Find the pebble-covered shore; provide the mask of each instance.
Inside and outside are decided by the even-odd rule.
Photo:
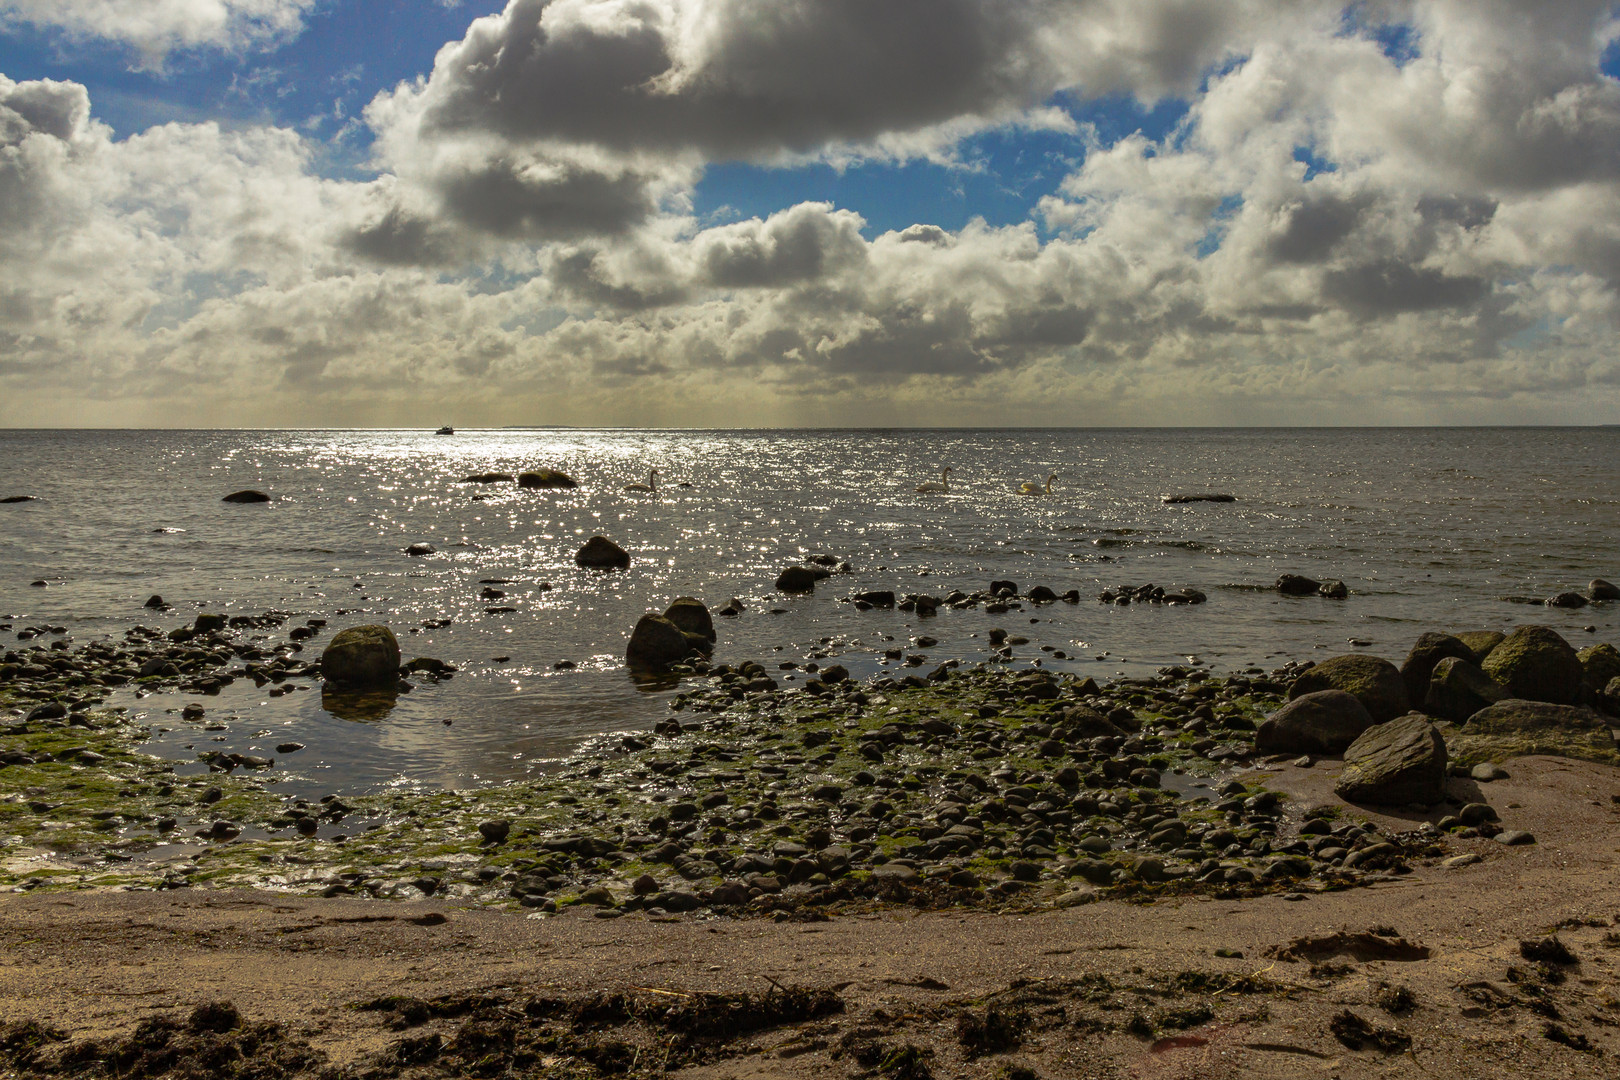
[[[319,674],[297,651],[320,630],[320,619],[293,628],[280,643],[252,639],[288,621],[274,612],[228,620],[211,615],[172,633],[133,628],[124,641],[7,652],[0,667],[0,691],[14,716],[0,731],[0,883],[10,888],[248,886],[308,893],[447,897],[550,911],[574,902],[596,906],[606,918],[628,912],[753,911],[797,917],[882,903],[1008,907],[1085,903],[1101,895],[1201,891],[1227,895],[1331,889],[1406,871],[1414,860],[1442,857],[1444,835],[1431,826],[1389,836],[1346,806],[1295,807],[1264,787],[1254,733],[1305,665],[1218,677],[1199,667],[1166,667],[1158,676],[1105,683],[992,661],[854,682],[837,664],[818,668],[802,686],[784,689],[762,665],[717,666],[692,678],[653,732],[596,739],[553,776],[474,791],[290,800],[277,796],[273,759],[215,753],[210,775],[183,777],[139,748],[147,732],[101,700],[109,684],[199,694],[238,677],[283,689]],[[455,673],[432,662],[411,669],[420,684]],[[1459,831],[1495,831],[1490,818],[1475,814]],[[181,721],[207,726],[201,706],[190,706]]]

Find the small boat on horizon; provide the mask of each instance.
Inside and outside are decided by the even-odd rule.
[[[453,427],[446,425],[439,428],[435,433],[437,435],[454,435],[455,431]]]

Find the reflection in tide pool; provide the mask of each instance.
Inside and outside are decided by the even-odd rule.
[[[858,677],[925,661],[986,659],[993,627],[1023,638],[1017,661],[1106,678],[1194,658],[1224,670],[1349,650],[1352,637],[1397,660],[1422,630],[1550,623],[1575,640],[1614,640],[1613,606],[1569,611],[1504,603],[1620,576],[1612,535],[1620,519],[1620,428],[1490,430],[693,432],[586,431],[192,432],[0,432],[6,489],[41,501],[0,507],[0,622],[65,624],[78,642],[143,624],[171,630],[204,609],[234,614],[287,611],[290,626],[325,618],[312,650],[346,624],[385,622],[399,634],[406,657],[431,656],[457,665],[456,677],[385,701],[337,699],[310,688],[275,697],[241,682],[205,702],[213,733],[178,717],[185,698],[120,696],[158,729],[154,750],[185,760],[204,750],[273,754],[277,742],[304,743],[275,766],[311,791],[493,783],[544,768],[596,733],[650,727],[676,687],[632,682],[621,663],[626,636],[640,614],[691,594],[718,608],[736,597],[743,614],[718,620],[717,663],[757,660],[791,687],[806,664],[836,659]],[[985,588],[992,578],[1081,592],[1082,604],[1031,605],[996,616],[944,607],[932,618],[838,602],[862,589],[938,595]],[[1200,607],[1104,606],[1092,599],[1105,588],[1149,583],[1200,588],[1210,599]],[[819,553],[854,568],[791,598],[771,588],[780,569]],[[557,467],[581,481],[572,491],[460,482],[473,474]],[[1284,571],[1346,580],[1349,599],[1284,598],[1265,588]],[[571,556],[593,534],[609,535],[633,554],[627,572],[581,571]],[[223,494],[251,486],[276,496],[269,505],[221,504]],[[1165,504],[1166,494],[1231,492],[1238,502]],[[1020,496],[1020,481],[1054,473],[1052,495]],[[916,491],[951,466],[949,494]],[[659,493],[623,491],[658,469]],[[175,606],[167,615],[142,608],[154,592]],[[432,544],[434,555],[406,556],[414,543]]]

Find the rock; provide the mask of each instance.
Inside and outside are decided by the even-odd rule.
[[[405,554],[414,557],[419,557],[431,555],[436,553],[436,548],[430,543],[420,542],[409,545],[405,550]]]
[[[1587,595],[1591,601],[1607,601],[1620,600],[1620,587],[1613,584],[1603,579],[1594,579],[1589,583]]]
[[[709,642],[714,642],[717,638],[713,620],[708,609],[700,600],[690,597],[677,597],[665,612],[663,617],[677,626],[687,635],[697,635],[704,638]]]
[[[399,683],[400,649],[396,637],[388,627],[379,625],[364,625],[343,630],[337,633],[323,652],[320,663],[322,677],[328,682],[338,686],[358,688],[392,688]]]
[[[276,752],[280,754],[292,754],[305,748],[305,744],[294,742],[283,742],[276,745]]]
[[[50,702],[34,707],[26,716],[27,721],[41,720],[62,719],[67,717],[69,711],[66,705],[60,702]]]
[[[1310,693],[1331,689],[1343,690],[1357,697],[1376,723],[1385,723],[1405,713],[1409,705],[1404,681],[1399,670],[1390,662],[1376,657],[1352,654],[1333,657],[1304,672],[1289,689],[1289,699],[1296,699]]]
[[[650,612],[639,620],[630,638],[626,651],[626,663],[633,668],[649,670],[662,670],[681,662],[693,652],[693,644],[679,626],[663,616]]]
[[[501,482],[509,482],[514,479],[513,475],[501,472],[484,472],[486,473],[473,474],[462,478],[459,483],[465,483],[487,484]]]
[[[1447,747],[1437,728],[1420,714],[1413,713],[1368,729],[1345,751],[1345,765],[1335,786],[1335,793],[1348,802],[1381,805],[1433,804],[1443,798],[1447,766]]]
[[[1435,667],[1442,659],[1453,657],[1477,664],[1474,652],[1468,645],[1451,635],[1435,632],[1426,632],[1419,637],[1399,670],[1406,686],[1409,703],[1416,706],[1426,700],[1431,676]]]
[[[263,492],[255,490],[242,490],[223,496],[222,502],[241,504],[260,503],[267,503],[272,501],[271,496]]]
[[[831,684],[846,681],[849,677],[847,669],[843,665],[833,664],[821,669],[817,675],[821,682]]]
[[[1474,664],[1465,659],[1448,656],[1438,661],[1431,674],[1427,690],[1423,698],[1423,709],[1430,715],[1460,723],[1481,709],[1510,697],[1508,690],[1493,680]]]
[[[1551,730],[1575,731],[1608,730],[1609,720],[1590,708],[1508,698],[1481,710],[1469,717],[1465,725],[1465,733],[1476,735],[1530,735]]]
[[[17,495],[0,498],[0,504],[18,504],[31,501],[38,501],[38,497],[29,495]]]
[[[1515,698],[1573,705],[1582,700],[1585,676],[1578,654],[1556,630],[1541,626],[1524,626],[1517,629],[1493,650],[1481,666],[1485,673],[1506,687]]]
[[[1470,853],[1447,858],[1439,864],[1444,869],[1458,869],[1479,863],[1483,860],[1479,854]]]
[[[198,615],[194,621],[192,629],[195,635],[199,635],[224,631],[228,624],[227,617],[220,613],[205,613]]]
[[[1218,503],[1232,503],[1237,501],[1235,496],[1228,494],[1203,493],[1205,494],[1181,494],[1164,496],[1163,502],[1167,504],[1184,504],[1201,502]]]
[[[1507,636],[1499,631],[1473,631],[1458,633],[1454,636],[1474,652],[1473,663],[1481,666],[1486,658]]]
[[[1344,690],[1331,689],[1303,695],[1290,701],[1259,726],[1255,747],[1262,753],[1302,753],[1335,755],[1343,753],[1361,734],[1374,724],[1374,719],[1358,698]]]
[[[1566,591],[1548,598],[1545,602],[1546,606],[1551,607],[1570,609],[1578,609],[1586,606],[1589,602],[1587,597],[1582,593],[1571,591]]]
[[[775,587],[779,590],[792,593],[813,592],[818,576],[814,571],[806,567],[790,566],[783,570],[775,582]]]
[[[1015,596],[1018,592],[1018,588],[1015,582],[1008,580],[996,580],[989,583],[989,592],[994,596],[1008,595]]]
[[[855,594],[851,599],[858,603],[864,603],[874,607],[885,608],[893,608],[896,603],[896,596],[893,590],[873,590]]]
[[[1329,579],[1320,584],[1318,592],[1321,596],[1332,599],[1347,599],[1349,590],[1345,583],[1337,579]]]
[[[1522,830],[1504,830],[1494,837],[1495,841],[1501,844],[1509,846],[1516,846],[1536,843],[1536,838],[1530,832]]]
[[[143,606],[149,609],[166,609],[168,606],[160,595],[155,594],[147,599]]]
[[[636,878],[631,884],[631,892],[637,896],[644,896],[656,893],[660,890],[660,886],[656,879],[649,874],[644,873]]]
[[[591,537],[575,555],[575,561],[578,566],[588,568],[617,569],[626,569],[630,566],[631,558],[627,552],[609,539],[600,535]]]
[[[1275,589],[1283,595],[1297,596],[1314,595],[1318,594],[1322,584],[1315,580],[1301,575],[1285,574],[1279,577],[1275,584]]]
[[[1058,595],[1047,586],[1035,586],[1028,591],[1027,598],[1033,602],[1043,603],[1054,602],[1058,599]]]
[[[1579,651],[1577,655],[1583,670],[1583,680],[1590,693],[1594,695],[1601,695],[1611,681],[1620,677],[1620,651],[1610,644],[1602,643]]]
[[[524,472],[518,476],[517,482],[520,487],[531,489],[571,489],[579,487],[577,481],[562,472],[547,468]]]
[[[1613,715],[1620,716],[1620,677],[1610,681],[1608,685],[1597,696],[1599,705],[1604,708]]]
[[[1493,763],[1483,763],[1473,767],[1469,772],[1469,777],[1477,782],[1492,782],[1497,780],[1509,778],[1509,773],[1504,769]]]
[[[480,822],[477,827],[479,833],[486,842],[493,844],[504,843],[510,834],[512,822],[507,819],[493,819]]]

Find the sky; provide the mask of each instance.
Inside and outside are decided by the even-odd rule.
[[[1620,7],[1610,0],[297,0],[0,0],[0,426],[754,426],[1588,424],[1620,421]]]

